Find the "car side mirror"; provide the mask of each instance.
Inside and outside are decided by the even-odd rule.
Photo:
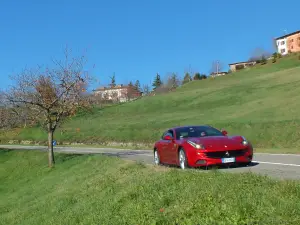
[[[169,135],[168,135],[164,137],[164,140],[173,140],[173,138]]]
[[[229,133],[227,131],[222,129],[222,131],[221,131],[224,136],[225,136]]]

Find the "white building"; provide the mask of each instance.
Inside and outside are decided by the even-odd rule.
[[[94,90],[94,95],[99,96],[103,99],[107,100],[111,100],[117,102],[125,102],[129,100],[134,99],[141,96],[143,94],[140,92],[134,91],[133,88],[128,87],[130,86],[117,85],[114,87],[104,87]]]
[[[288,48],[287,41],[287,37],[283,37],[276,40],[277,49],[277,52],[281,54],[281,55],[285,55],[288,54]]]

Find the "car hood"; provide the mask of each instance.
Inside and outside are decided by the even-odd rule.
[[[187,139],[195,143],[199,144],[203,144],[206,150],[212,150],[216,151],[221,150],[219,151],[226,150],[231,150],[242,149],[246,147],[241,143],[243,139],[239,136],[232,137],[228,136],[211,136],[211,137],[191,138]]]

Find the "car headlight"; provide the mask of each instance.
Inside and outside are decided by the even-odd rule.
[[[188,140],[187,143],[188,143],[192,146],[197,149],[205,149],[204,145],[200,144],[197,144],[193,142]]]
[[[246,138],[242,136],[243,139],[242,144],[246,146],[247,145],[250,143],[245,139]]]

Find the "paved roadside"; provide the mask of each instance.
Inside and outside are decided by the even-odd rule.
[[[288,154],[277,154],[259,153],[255,153],[252,166],[245,167],[231,168],[221,169],[221,171],[228,172],[246,172],[248,171],[281,179],[300,179],[300,155]],[[153,163],[153,152],[150,150],[130,150],[126,149],[104,148],[77,147],[57,147],[53,148],[55,152],[73,153],[80,154],[102,154],[124,158],[151,164]],[[29,150],[39,150],[46,151],[48,147],[40,146],[33,146],[11,145],[0,145],[0,148],[12,149]]]

